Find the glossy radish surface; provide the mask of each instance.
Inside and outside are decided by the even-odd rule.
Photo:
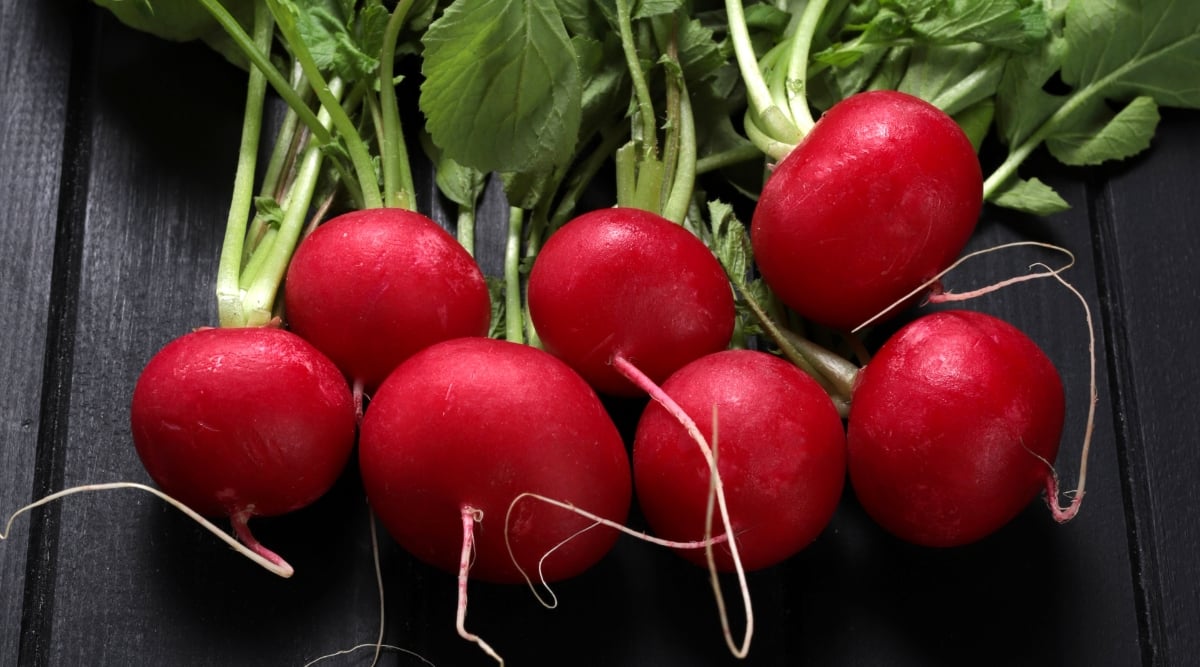
[[[719,261],[702,241],[679,225],[648,211],[631,208],[611,208],[592,211],[575,218],[550,236],[533,264],[528,283],[528,305],[532,321],[546,350],[566,361],[600,392],[623,395],[637,395],[642,392],[613,369],[612,362],[619,354],[657,383],[691,360],[726,347],[732,334],[735,313],[731,288]]]
[[[1007,524],[1045,488],[1058,450],[1065,412],[1062,381],[1052,363],[1034,342],[1012,325],[990,315],[969,311],[943,311],[921,317],[902,328],[887,341],[859,374],[848,418],[849,473],[853,489],[866,512],[887,530],[906,541],[929,546],[956,546],[979,540]]]
[[[460,244],[433,221],[419,213],[397,208],[376,208],[345,213],[321,225],[300,243],[288,269],[285,286],[286,317],[289,328],[321,349],[352,379],[371,391],[404,359],[434,342],[462,336],[486,335],[491,315],[488,291],[478,265]]]
[[[195,330],[170,342],[151,359],[137,381],[132,398],[131,421],[134,444],[147,471],[161,489],[198,512],[212,516],[271,516],[303,508],[325,493],[342,473],[354,444],[355,416],[348,384],[335,365],[297,335],[275,328],[214,329]]]
[[[696,423],[707,440],[712,441],[712,410],[717,407],[717,460],[742,561],[748,571],[780,563],[813,541],[830,521],[840,499],[846,473],[845,436],[841,420],[830,398],[816,382],[788,362],[761,351],[731,350],[708,355],[690,363],[671,376],[662,387]],[[696,443],[660,404],[650,403],[637,426],[633,457],[637,500],[653,530],[659,536],[682,541],[704,539],[710,470]],[[733,565],[727,546],[716,546],[717,567],[729,571]],[[699,565],[707,563],[704,549],[679,550],[681,555]],[[721,524],[717,518],[711,534],[722,534]]]
[[[751,223],[752,246],[762,277],[783,302],[803,316],[833,327],[849,330],[870,319],[951,264],[972,234],[982,207],[982,179],[979,161],[969,140],[952,118],[921,99],[896,91],[873,91],[850,96],[827,111],[803,140],[773,170],[760,195]]]
[[[407,360],[379,387],[363,420],[360,441],[360,463],[364,485],[372,507],[395,540],[417,558],[449,572],[458,572],[463,538],[461,517],[464,509],[483,513],[475,528],[475,549],[470,571],[472,578],[497,582],[525,581],[510,556],[505,541],[506,515],[513,500],[523,493],[539,493],[623,524],[631,504],[632,488],[629,459],[618,431],[593,390],[574,371],[553,356],[529,346],[488,338],[464,338],[433,345]],[[509,527],[513,553],[524,572],[537,581],[540,558],[562,543],[544,562],[542,573],[549,582],[579,574],[597,562],[614,544],[617,532],[600,526],[574,536],[594,523],[576,514],[534,499],[516,504]]]

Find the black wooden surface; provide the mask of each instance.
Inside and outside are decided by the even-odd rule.
[[[1200,656],[1200,516],[1194,479],[1200,469],[1200,412],[1194,407],[1200,372],[1190,354],[1200,343],[1194,323],[1200,303],[1200,116],[1168,110],[1150,152],[1119,165],[1096,170],[1063,170],[1038,157],[1029,166],[1073,202],[1073,210],[1041,221],[987,210],[973,249],[1023,237],[1060,243],[1078,255],[1069,277],[1086,295],[1097,320],[1100,401],[1086,499],[1077,520],[1057,527],[1039,504],[982,544],[931,551],[898,543],[870,524],[849,495],[825,535],[790,562],[751,576],[757,623],[749,665],[1189,665]],[[131,446],[127,422],[129,393],[142,366],[168,339],[216,320],[212,287],[235,158],[244,75],[199,46],[169,44],[128,30],[81,0],[8,0],[0,5],[0,375],[0,515],[58,488],[85,483],[148,480]],[[375,639],[380,620],[366,505],[352,471],[326,499],[292,516],[258,522],[259,537],[295,564],[297,576],[283,581],[255,567],[160,501],[134,490],[76,496],[18,519],[0,550],[0,665],[295,665]],[[666,552],[625,537],[596,570],[555,587],[560,608],[543,610],[525,588],[473,584],[468,624],[515,664],[628,665],[735,665],[721,640],[705,573]],[[386,641],[438,665],[485,665],[490,661],[454,634],[454,579],[412,561],[382,535]],[[1070,408],[1059,469],[1073,483],[1087,400],[1086,330],[1080,305],[1053,281],[1037,281],[985,297],[970,305],[1010,319],[1040,343],[1064,373]],[[1030,262],[1054,257],[1013,250],[979,259],[953,276],[949,286],[960,290],[1023,271]],[[480,230],[484,269],[497,271],[496,226]],[[321,664],[367,665],[372,651],[363,649]],[[426,175],[421,195],[427,211],[445,220]],[[387,650],[380,664],[424,664],[412,655]],[[487,195],[493,222],[504,212],[499,194]],[[637,402],[614,405],[627,415]]]

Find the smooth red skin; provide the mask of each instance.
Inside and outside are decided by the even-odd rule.
[[[816,382],[788,362],[760,351],[732,350],[708,355],[685,366],[665,382],[662,389],[682,406],[711,444],[713,405],[717,406],[718,434],[718,465],[744,568],[754,570],[777,564],[810,544],[828,525],[840,500],[846,474],[845,437],[842,420],[829,397]],[[660,404],[650,403],[639,421],[632,455],[637,499],[655,535],[676,540],[703,540],[709,489],[709,468],[697,444]],[[728,547],[720,544],[715,551],[718,567],[727,572],[734,568]],[[704,549],[685,549],[677,552],[699,566],[707,564]],[[720,516],[715,514],[714,535],[721,532]]]
[[[403,360],[432,343],[457,337],[487,335],[491,315],[489,294],[480,268],[459,242],[430,219],[418,213],[395,207],[354,211],[336,217],[317,227],[298,247],[288,269],[285,286],[286,318],[290,329],[305,338],[331,358],[348,377],[363,384],[367,392],[375,388]]]
[[[133,442],[148,473],[164,492],[207,516],[279,515],[305,507],[325,493],[342,473],[354,445],[356,418],[349,386],[336,366],[302,338],[278,328],[218,329],[193,331],[170,342],[151,359],[139,377],[132,396],[131,421]]]
[[[475,551],[470,577],[505,584],[525,581],[510,558],[504,539],[506,514],[512,501],[523,492],[540,493],[623,524],[632,501],[631,469],[622,439],[594,391],[563,362],[536,348],[495,339],[467,338],[438,343],[408,359],[382,384],[367,410],[361,428],[359,457],[364,486],[372,507],[397,543],[421,560],[451,573],[458,573],[462,543],[461,509],[466,506],[483,511],[483,520],[475,525]],[[557,545],[594,523],[571,512],[533,499],[517,504],[510,523],[513,552],[527,575],[537,582],[539,559]],[[577,575],[595,564],[614,545],[618,532],[598,526],[567,541],[545,560],[542,573],[548,582]]]
[[[896,332],[860,372],[848,419],[849,472],[852,486],[865,511],[894,536],[915,544],[939,547],[964,545],[990,535],[1013,519],[1045,486],[1058,450],[1064,419],[1064,394],[1060,377],[1049,359],[1027,336],[1008,323],[989,315],[967,311],[944,311],[921,317]]]
[[[973,232],[982,208],[982,173],[976,153],[960,127],[945,113],[916,97],[895,91],[872,91],[850,96],[827,111],[801,143],[776,166],[761,192],[752,220],[751,237],[757,265],[765,281],[786,305],[811,320],[839,329],[852,329],[881,312],[948,266],[959,254]]]
[[[731,287],[720,263],[704,243],[681,226],[651,212],[630,208],[609,208],[584,213],[555,232],[543,246],[530,272],[527,300],[532,321],[546,350],[566,361],[600,392],[615,395],[637,396],[643,393],[612,367],[612,360],[620,354],[657,383],[688,362],[726,347],[732,335],[735,313]]]

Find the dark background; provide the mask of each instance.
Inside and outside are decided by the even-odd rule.
[[[1057,527],[1038,503],[997,534],[968,548],[932,550],[903,545],[874,528],[848,496],[827,532],[796,558],[750,577],[758,625],[747,665],[1188,665],[1200,654],[1200,526],[1195,477],[1200,469],[1196,314],[1200,301],[1200,116],[1167,110],[1150,152],[1124,163],[1095,170],[1063,170],[1039,155],[1026,168],[1064,193],[1073,210],[1043,220],[987,210],[972,249],[1028,237],[1065,245],[1079,258],[1068,276],[1084,293],[1096,317],[1100,402],[1085,502],[1077,520]],[[82,0],[10,0],[0,5],[0,375],[0,515],[67,485],[148,480],[128,439],[128,398],[142,365],[167,341],[192,327],[215,324],[213,282],[232,178],[243,94],[243,74],[200,46],[170,44],[130,31]],[[366,505],[352,471],[326,499],[292,516],[256,522],[257,535],[296,566],[294,579],[280,580],[255,566],[149,494],[122,490],[73,497],[18,519],[0,550],[0,665],[295,665],[375,639],[380,620]],[[593,572],[556,586],[560,608],[543,610],[526,588],[473,584],[468,624],[514,664],[627,665],[734,665],[721,637],[705,572],[658,548],[624,537]],[[1079,303],[1053,281],[1035,281],[980,299],[970,306],[1007,318],[1040,343],[1062,371],[1070,407],[1059,468],[1066,486],[1073,486],[1087,403],[1087,332]],[[439,665],[487,665],[489,660],[454,634],[455,579],[414,562],[383,536],[381,557],[386,589],[386,640]],[[960,291],[1024,271],[1032,261],[1057,258],[1014,251],[989,255],[955,274],[951,287]],[[496,273],[503,200],[492,187],[480,235],[484,268]],[[418,194],[427,212],[447,221],[427,173]],[[421,659],[389,650],[382,665],[418,665]],[[370,649],[322,663],[369,665]],[[614,404],[628,429],[637,402]]]

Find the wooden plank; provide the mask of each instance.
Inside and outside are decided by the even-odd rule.
[[[1195,445],[1200,438],[1200,419],[1192,401],[1200,385],[1200,372],[1189,354],[1200,342],[1196,321],[1200,306],[1200,237],[1196,230],[1200,200],[1195,174],[1200,170],[1200,128],[1195,114],[1168,110],[1150,152],[1131,161],[1103,193],[1104,212],[1099,219],[1098,236],[1105,263],[1112,268],[1104,283],[1113,309],[1106,323],[1115,344],[1112,373],[1121,379],[1121,392],[1114,397],[1114,409],[1120,417],[1120,434],[1136,541],[1135,555],[1141,595],[1147,659],[1156,664],[1188,664],[1200,651],[1200,600],[1195,582],[1200,575],[1200,512],[1195,508],[1195,472],[1200,469],[1200,455]]]
[[[64,484],[148,480],[129,439],[128,403],[137,374],[158,348],[193,327],[216,324],[213,282],[230,193],[246,77],[200,45],[174,45],[126,29],[99,12],[91,60],[92,99],[90,176]],[[59,557],[54,566],[54,623],[46,639],[49,664],[301,664],[321,653],[373,638],[375,595],[362,497],[335,492],[322,506],[278,522],[263,520],[257,531],[264,542],[292,559],[299,573],[291,580],[279,580],[241,557],[155,498],[131,490],[80,497],[63,510]]]
[[[0,12],[0,78],[0,166],[0,206],[5,212],[0,228],[0,308],[5,326],[0,327],[0,376],[6,384],[0,400],[0,513],[3,517],[48,490],[53,481],[53,461],[39,457],[39,440],[50,439],[56,425],[43,421],[39,406],[60,396],[55,358],[48,375],[43,375],[49,321],[52,344],[57,340],[59,324],[69,315],[70,302],[51,302],[52,282],[68,291],[71,286],[52,279],[51,269],[60,258],[55,257],[57,219],[72,212],[59,206],[60,181],[66,178],[68,192],[72,187],[70,169],[64,176],[62,160],[67,111],[68,75],[72,43],[70,21],[44,2],[5,3]],[[22,612],[35,612],[27,620],[35,623],[37,608],[45,599],[26,598],[26,555],[29,542],[40,545],[53,538],[44,512],[17,520],[9,540],[0,544],[0,664],[16,664],[22,647]],[[70,245],[65,238],[58,248],[69,256]],[[31,556],[38,559],[43,553],[34,548]]]
[[[543,610],[525,587],[473,584],[468,628],[480,633],[515,665],[550,660],[580,664],[953,664],[1135,664],[1144,657],[1183,660],[1195,653],[1195,561],[1195,513],[1174,514],[1194,465],[1195,426],[1178,400],[1196,385],[1190,367],[1177,368],[1162,351],[1167,342],[1191,342],[1181,330],[1195,311],[1194,235],[1180,225],[1155,236],[1134,225],[1149,201],[1169,219],[1189,219],[1179,179],[1196,169],[1193,155],[1161,148],[1116,177],[1099,209],[1090,202],[1084,172],[1064,172],[1044,162],[1030,165],[1077,204],[1073,211],[1044,221],[989,214],[972,248],[1030,236],[1072,248],[1080,262],[1068,275],[1110,325],[1100,331],[1101,405],[1083,514],[1068,526],[1055,526],[1037,504],[994,537],[962,550],[926,550],[899,544],[871,525],[849,495],[829,531],[800,556],[751,578],[759,625],[749,660],[731,659],[722,642],[704,572],[659,549],[626,539],[591,573],[555,587],[561,607]],[[101,17],[88,58],[90,121],[84,132],[88,197],[71,373],[63,484],[146,479],[128,438],[128,398],[139,370],[159,346],[193,326],[213,324],[212,282],[232,171],[243,78],[200,47],[170,45],[127,30]],[[299,574],[292,581],[275,580],[154,499],[131,491],[74,499],[61,510],[57,558],[36,572],[52,585],[52,632],[30,639],[29,664],[296,664],[373,639],[378,624],[366,508],[352,470],[334,492],[308,511],[258,524],[259,537],[294,561]],[[1071,409],[1059,469],[1071,483],[1083,425],[1087,371],[1082,312],[1069,293],[1050,280],[1022,285],[967,305],[1013,320],[1044,347],[1063,372]],[[489,664],[477,649],[453,634],[454,577],[416,563],[383,537],[388,642],[416,652],[437,664]],[[1056,257],[1012,252],[988,256],[956,274],[955,289],[1024,271],[1030,260]],[[493,188],[481,232],[486,266],[495,274],[505,210]],[[1148,301],[1132,280],[1164,275],[1172,286]],[[31,482],[32,454],[0,472]],[[1124,491],[1130,490],[1138,549],[1131,555]],[[641,404],[615,401],[627,433]],[[28,349],[0,359],[25,368],[42,352]],[[0,661],[18,650],[8,623]],[[19,582],[23,571],[0,570],[0,586]],[[1166,140],[1197,136],[1191,130],[1164,128]],[[1175,262],[1160,267],[1164,236]],[[6,259],[14,231],[2,229]],[[29,181],[17,171],[0,183]],[[739,606],[726,577],[731,610]],[[1101,223],[1096,251],[1093,220]]]

